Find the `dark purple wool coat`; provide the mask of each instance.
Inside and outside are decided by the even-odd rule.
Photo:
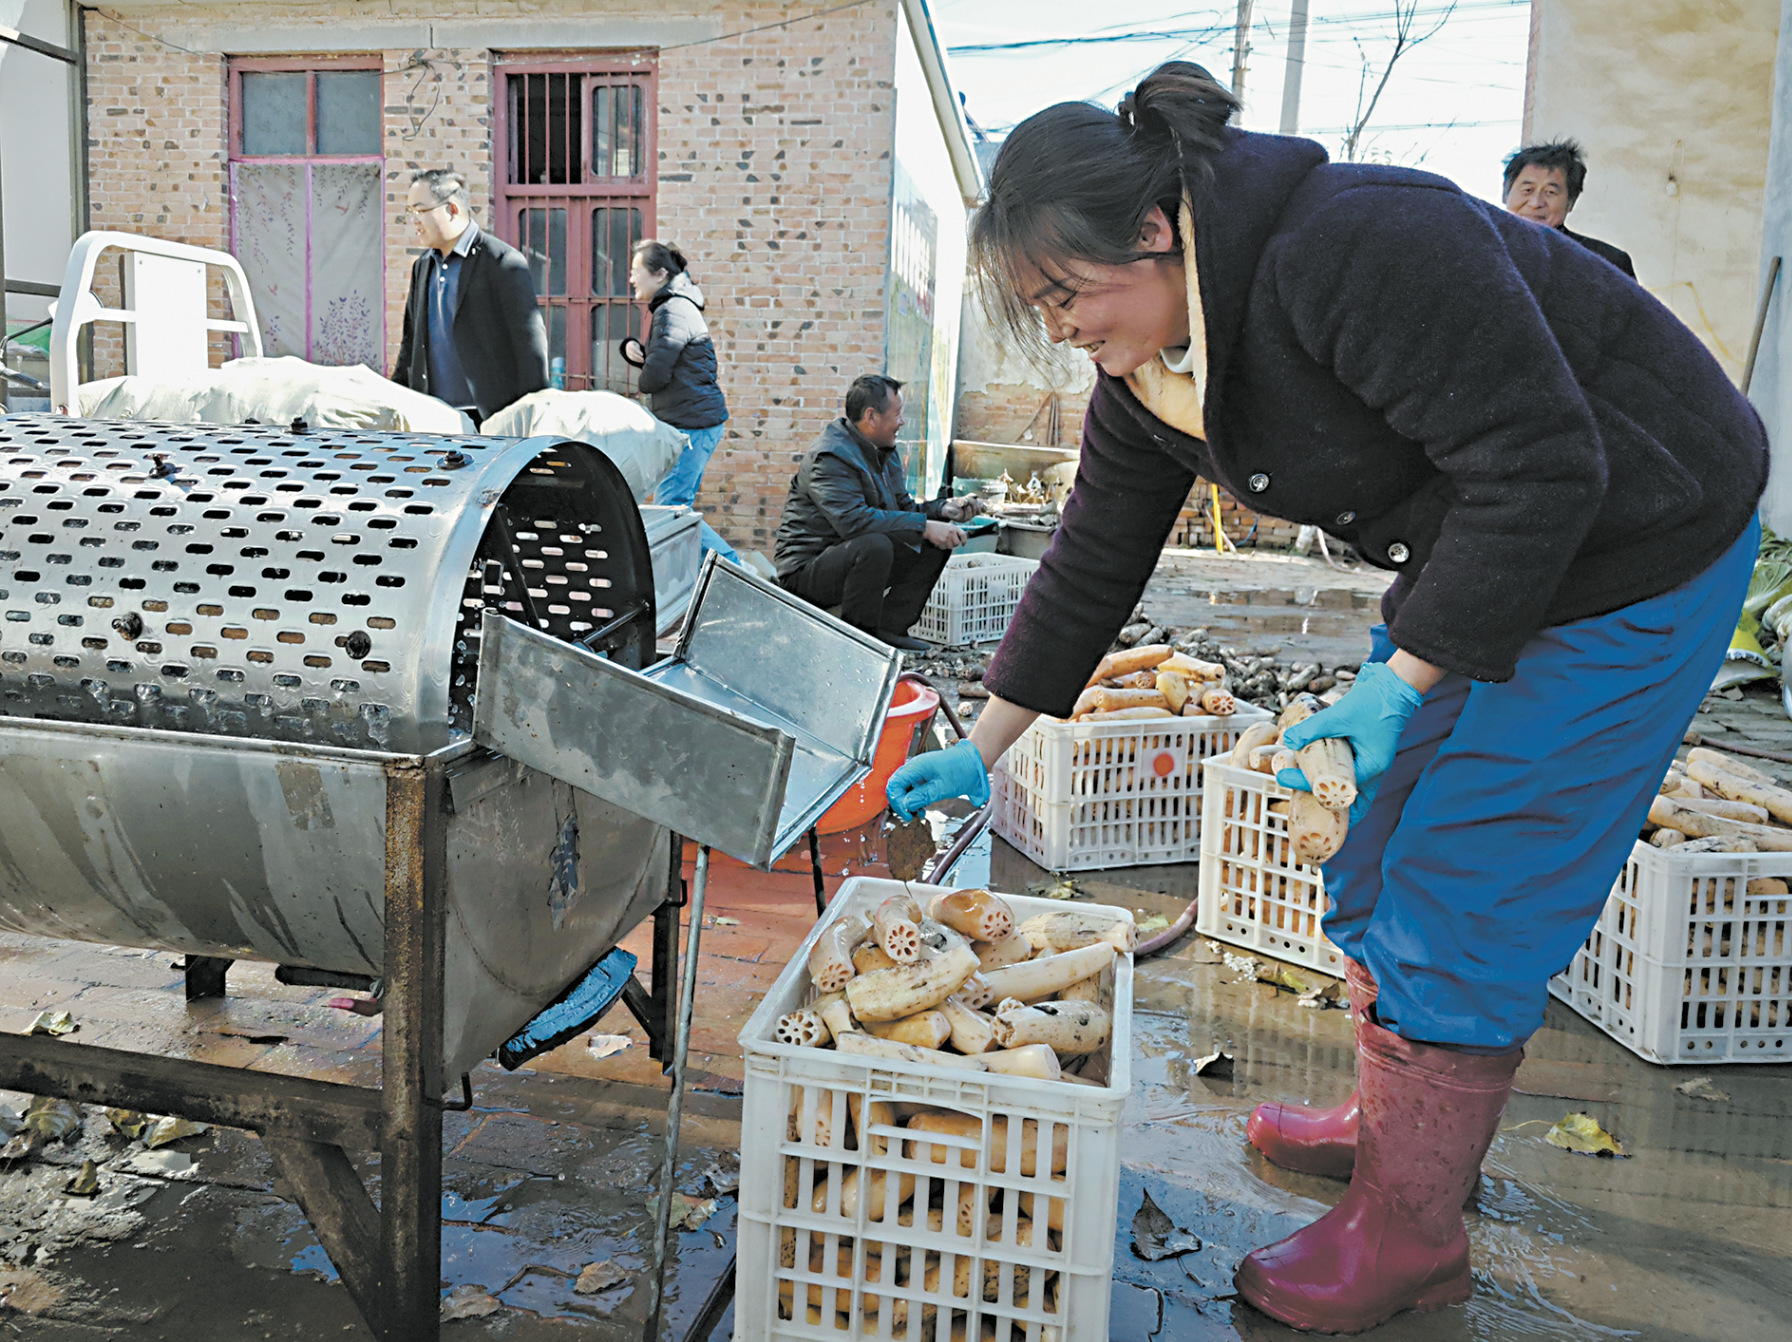
[[[1486,682],[1509,679],[1523,643],[1544,627],[1610,612],[1677,587],[1709,566],[1745,529],[1767,480],[1767,443],[1760,420],[1696,337],[1654,297],[1570,239],[1473,198],[1434,174],[1372,165],[1331,164],[1315,143],[1232,130],[1196,219],[1196,258],[1207,330],[1206,442],[1175,431],[1144,409],[1125,382],[1101,374],[1086,414],[1077,483],[1054,538],[984,681],[995,695],[1062,717],[1138,600],[1197,474],[1219,482],[1256,510],[1322,528],[1399,575],[1382,606],[1394,643],[1426,661]]]

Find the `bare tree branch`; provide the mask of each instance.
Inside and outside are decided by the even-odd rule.
[[[1413,32],[1422,0],[1393,0],[1394,45],[1365,108],[1362,96],[1367,87],[1372,67],[1366,54],[1362,54],[1362,74],[1360,78],[1356,117],[1344,146],[1346,161],[1357,161],[1362,136],[1374,114],[1376,107],[1397,63],[1404,54],[1436,34],[1453,14],[1457,0],[1450,0],[1429,28],[1415,36]],[[1358,39],[1359,54],[1363,47]]]

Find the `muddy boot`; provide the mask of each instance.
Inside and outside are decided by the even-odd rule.
[[[1257,1106],[1247,1124],[1247,1138],[1270,1162],[1288,1170],[1349,1180],[1353,1170],[1359,1120],[1359,1094],[1354,1092],[1343,1104],[1326,1110],[1269,1102]],[[1365,964],[1346,959],[1346,978],[1353,1021],[1364,1021],[1377,996],[1377,983]]]
[[[1323,1218],[1284,1240],[1249,1254],[1234,1277],[1240,1297],[1270,1316],[1300,1330],[1351,1334],[1374,1327],[1401,1311],[1430,1311],[1467,1300],[1472,1291],[1468,1244],[1461,1208],[1498,1126],[1523,1049],[1479,1056],[1407,1041],[1364,1018],[1357,1026],[1361,1116],[1355,1172],[1343,1199]]]

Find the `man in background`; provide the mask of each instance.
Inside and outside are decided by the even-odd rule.
[[[546,333],[527,260],[519,251],[481,230],[471,217],[469,193],[462,175],[442,168],[413,172],[406,205],[425,249],[412,266],[399,355],[391,378],[469,412],[477,423],[524,396],[549,386]]]
[[[829,424],[801,461],[791,485],[774,549],[780,584],[801,598],[823,608],[839,605],[841,619],[903,651],[922,651],[929,645],[908,636],[946,564],[950,551],[965,542],[965,532],[956,523],[977,513],[974,500],[916,500],[906,491],[904,462],[895,445],[904,421],[900,382],[881,375],[863,375],[853,381],[845,399],[845,416]]]
[[[1637,276],[1629,254],[1613,245],[1569,230],[1564,221],[1582,193],[1586,175],[1585,155],[1576,140],[1568,139],[1525,146],[1505,159],[1504,178],[1505,187],[1504,206],[1508,211],[1555,229],[1612,264],[1634,280]]]

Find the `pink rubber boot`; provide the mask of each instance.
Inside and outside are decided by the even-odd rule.
[[[1279,1242],[1248,1254],[1234,1278],[1239,1295],[1259,1310],[1295,1328],[1326,1333],[1354,1333],[1375,1327],[1401,1311],[1431,1311],[1467,1300],[1472,1292],[1468,1245],[1461,1209],[1497,1129],[1523,1050],[1481,1056],[1404,1040],[1365,1018],[1357,1026],[1361,1114],[1354,1176],[1342,1200],[1325,1217]]]
[[[1326,1110],[1271,1102],[1258,1105],[1247,1122],[1247,1139],[1271,1162],[1286,1169],[1340,1179],[1350,1179],[1354,1165],[1360,1110],[1358,1093],[1354,1091],[1343,1104]],[[1346,977],[1353,1020],[1360,1022],[1366,1019],[1378,992],[1376,981],[1366,965],[1347,959]]]

